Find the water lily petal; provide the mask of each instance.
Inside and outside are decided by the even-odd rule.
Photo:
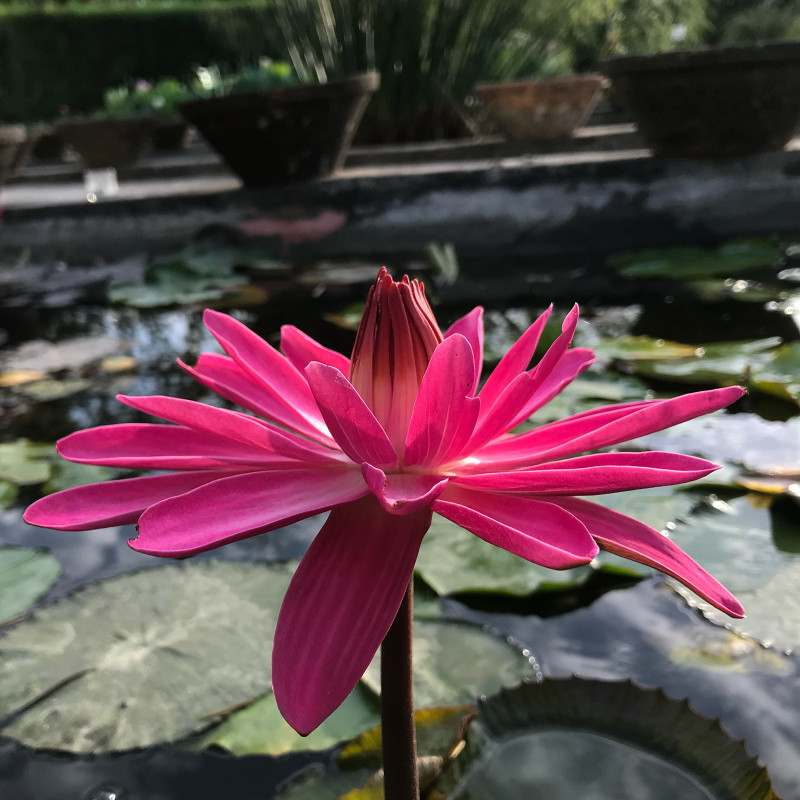
[[[203,403],[165,396],[141,396],[137,397],[118,395],[117,400],[140,411],[195,430],[290,458],[312,463],[328,463],[341,460],[341,454],[314,442],[295,436],[265,422],[242,413],[207,405]]]
[[[66,459],[80,463],[136,469],[170,469],[185,470],[233,468],[239,465],[251,465],[261,467],[297,464],[297,460],[180,426],[144,423],[125,423],[81,430],[59,440],[56,444],[57,451]]]
[[[408,473],[394,473],[388,475],[378,468],[365,462],[362,466],[362,474],[370,489],[388,513],[397,514],[408,514],[430,505],[436,497],[438,497],[448,484],[448,479],[440,476]]]
[[[139,518],[139,538],[128,542],[133,549],[148,554],[171,557],[183,557],[278,528],[364,496],[369,490],[357,469],[321,469],[262,471],[222,478],[193,490],[152,505]]]
[[[693,591],[724,612],[739,619],[744,616],[744,610],[734,596],[679,548],[666,536],[638,521],[618,512],[578,498],[558,498],[551,501],[583,521],[591,534],[603,549],[631,560],[651,566],[674,577]]]
[[[30,524],[61,530],[88,530],[134,523],[148,506],[170,497],[184,493],[212,481],[235,474],[230,471],[204,471],[198,471],[132,478],[76,487],[46,496],[31,505],[23,515],[23,519]]]
[[[404,452],[404,464],[408,466],[432,466],[449,462],[463,450],[470,438],[480,410],[481,401],[473,395],[475,383],[474,363],[472,348],[465,337],[455,333],[436,348],[421,383],[410,421]]]
[[[350,364],[350,359],[343,355],[322,345],[311,337],[292,325],[282,325],[281,330],[281,350],[289,360],[299,371],[303,372],[308,364],[315,361],[334,367],[346,375],[349,374]]]
[[[511,347],[501,359],[487,379],[480,392],[484,414],[488,412],[512,380],[522,373],[527,370],[535,351],[542,333],[552,311],[552,303],[534,322]]]
[[[382,466],[397,466],[398,456],[382,426],[352,385],[338,369],[314,361],[305,369],[309,384],[325,421],[334,438],[344,452],[358,464],[365,462]]]
[[[288,406],[294,408],[303,417],[309,420],[316,419],[318,412],[311,393],[303,374],[278,351],[244,325],[228,315],[208,309],[204,313],[204,323],[225,350],[239,366],[249,373],[252,378]]]
[[[523,493],[541,495],[564,494],[587,495],[671,485],[691,481],[704,476],[717,469],[717,465],[700,458],[667,452],[650,451],[634,453],[608,453],[594,454],[541,465],[523,470],[460,476],[452,480],[459,485],[501,492]]]
[[[430,524],[431,512],[426,509],[404,516],[386,514],[374,497],[370,496],[359,501],[334,509],[302,560],[290,583],[279,614],[273,647],[272,680],[275,699],[282,714],[294,729],[304,735],[312,731],[342,703],[365,671],[389,629],[405,594],[422,539]]]
[[[587,530],[586,525],[571,514],[548,502],[527,498],[466,489],[450,483],[445,491],[432,505],[433,511],[460,525],[484,540],[532,562],[554,569],[564,569],[587,563],[597,554],[598,548]]]
[[[294,407],[287,405],[283,398],[265,389],[263,383],[255,381],[248,372],[237,365],[231,358],[218,354],[201,354],[194,369],[178,359],[178,364],[199,383],[243,408],[257,414],[262,417],[328,446],[335,445],[316,406],[312,416],[305,416]]]
[[[471,346],[474,360],[474,380],[476,386],[480,378],[483,363],[484,341],[483,308],[479,306],[457,320],[450,326],[444,334],[445,339],[456,334],[464,336]]]
[[[745,393],[741,387],[727,387],[684,395],[666,400],[656,400],[618,406],[609,406],[595,411],[596,416],[580,415],[517,436],[509,437],[488,445],[474,454],[475,464],[481,464],[484,468],[507,469],[539,463],[585,451],[608,447],[641,436],[661,430],[722,408],[740,398]],[[592,420],[592,424],[576,425],[573,420]],[[623,413],[616,415],[616,409],[622,409]],[[606,411],[609,418],[601,418]]]

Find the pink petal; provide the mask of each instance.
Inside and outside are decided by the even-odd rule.
[[[740,618],[744,616],[744,609],[734,596],[664,535],[640,522],[617,512],[587,501],[575,498],[559,498],[552,501],[582,521],[603,549],[626,558],[655,568],[675,578],[718,608],[731,616]]]
[[[289,433],[270,424],[242,413],[207,405],[203,403],[165,396],[147,396],[135,397],[118,395],[117,400],[140,411],[200,432],[236,442],[299,461],[315,463],[327,463],[341,461],[341,453]]]
[[[470,344],[474,360],[474,380],[476,385],[480,378],[483,361],[484,339],[483,308],[478,306],[466,315],[455,321],[444,334],[445,339],[456,334],[463,335]]]
[[[550,503],[534,499],[501,495],[480,491],[473,491],[455,486],[451,483],[432,507],[434,511],[472,532],[480,538],[527,560],[552,569],[564,569],[587,563],[597,554],[598,550],[584,523]]]
[[[436,348],[421,383],[410,421],[403,458],[406,466],[429,466],[447,463],[464,449],[472,434],[480,409],[481,401],[473,396],[475,377],[472,348],[466,338],[459,334],[453,334]]]
[[[441,476],[409,473],[393,473],[388,475],[378,468],[365,462],[362,466],[362,474],[371,491],[378,499],[385,511],[394,514],[408,514],[431,505],[434,499],[440,495],[447,485],[448,479]]]
[[[458,485],[501,492],[527,493],[539,495],[567,494],[572,495],[599,494],[683,483],[705,476],[720,467],[703,459],[680,454],[653,451],[637,453],[605,453],[589,455],[515,471],[460,476],[453,479]]]
[[[352,385],[338,369],[314,361],[306,369],[308,382],[324,419],[334,438],[344,452],[356,463],[368,462],[375,465],[392,467],[398,464],[398,456],[381,424]]]
[[[79,431],[59,440],[56,446],[60,455],[71,461],[95,465],[116,466],[133,469],[169,469],[186,470],[234,468],[241,465],[264,467],[297,464],[296,460],[180,426],[130,423],[96,427]]]
[[[254,380],[249,373],[240,367],[231,358],[218,354],[201,354],[194,369],[190,367],[178,359],[178,364],[199,383],[240,406],[278,424],[328,446],[335,444],[330,436],[319,412],[315,406],[313,415],[305,416],[292,406],[287,405],[283,398],[264,386],[263,382]]]
[[[184,493],[212,481],[235,474],[230,471],[194,471],[110,481],[68,489],[45,497],[32,504],[24,513],[23,518],[30,524],[61,530],[88,530],[133,523],[148,506],[170,497]]]
[[[365,671],[389,629],[405,594],[423,536],[430,524],[431,512],[425,509],[410,515],[398,516],[385,513],[372,496],[334,509],[295,572],[281,607],[273,647],[272,680],[275,699],[283,716],[295,730],[304,735],[310,733],[342,703]]]
[[[264,471],[222,478],[183,494],[169,498],[150,506],[139,519],[139,537],[128,543],[137,551],[158,556],[183,557],[278,528],[363,496],[369,491],[358,470],[321,468],[304,470]]]
[[[584,348],[575,348],[565,353],[556,366],[537,387],[527,402],[505,427],[509,430],[522,422],[548,403],[579,375],[592,364],[595,358],[594,354],[591,350]]]
[[[281,350],[293,365],[302,373],[308,364],[315,361],[328,365],[337,369],[345,375],[349,374],[350,364],[350,359],[335,351],[325,347],[293,325],[284,325],[281,329]]]
[[[473,454],[481,469],[508,469],[564,457],[581,452],[610,446],[673,426],[685,421],[725,407],[743,395],[745,391],[740,387],[729,387],[684,395],[675,398],[600,408],[592,414],[579,415],[490,445]],[[582,420],[580,424],[573,423],[578,419]]]
[[[535,352],[542,333],[552,311],[551,304],[512,346],[502,358],[490,375],[481,390],[480,394],[483,410],[488,411],[504,391],[510,382],[527,369]]]
[[[307,420],[314,420],[317,416],[318,412],[304,375],[273,347],[244,325],[227,315],[208,309],[203,313],[206,326],[236,363],[274,396]]]

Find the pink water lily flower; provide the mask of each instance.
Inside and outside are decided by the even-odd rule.
[[[544,312],[516,342],[480,387],[483,347],[482,309],[474,309],[442,334],[417,280],[396,282],[382,269],[366,303],[351,360],[326,348],[290,325],[282,328],[281,353],[233,318],[208,310],[204,322],[228,355],[202,354],[195,367],[180,365],[202,384],[252,414],[167,396],[118,397],[123,403],[171,424],[116,424],[77,432],[58,442],[60,455],[75,462],[167,472],[69,489],[37,501],[24,514],[29,523],[68,531],[138,522],[138,536],[129,545],[142,553],[179,558],[268,531],[330,509],[330,514],[299,565],[282,604],[273,646],[272,678],[275,697],[285,718],[299,733],[309,733],[339,706],[365,671],[391,625],[409,584],[418,552],[434,511],[492,544],[545,567],[563,569],[589,562],[603,549],[667,572],[731,616],[743,615],[737,599],[662,534],[640,522],[579,497],[692,481],[717,468],[704,459],[665,452],[594,452],[721,408],[742,396],[738,386],[667,399],[625,403],[591,410],[517,435],[509,432],[552,399],[594,360],[591,350],[569,347],[578,321],[577,306],[565,317],[561,333],[536,366],[529,366],[550,311]]]

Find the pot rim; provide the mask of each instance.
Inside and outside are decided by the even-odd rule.
[[[605,74],[611,76],[628,72],[691,69],[699,67],[716,67],[728,65],[737,65],[774,63],[784,65],[788,62],[800,61],[800,41],[780,41],[753,45],[711,46],[674,50],[652,54],[638,54],[615,56],[600,62],[600,67]]]
[[[520,89],[538,85],[554,86],[576,84],[595,84],[599,87],[606,83],[604,76],[598,73],[585,73],[547,78],[539,78],[521,79],[510,81],[493,81],[476,83],[472,89],[476,92],[487,91],[491,92],[502,89]]]

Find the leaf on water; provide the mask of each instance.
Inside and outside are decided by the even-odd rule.
[[[125,372],[136,368],[138,362],[131,356],[110,356],[100,361],[100,366],[104,371],[112,373]]]
[[[472,702],[478,697],[495,691],[501,686],[510,685],[535,676],[534,668],[527,653],[503,639],[480,628],[462,623],[415,620],[413,661],[415,705],[420,707],[453,706]],[[362,679],[377,695],[380,691],[380,653],[377,653]]]
[[[109,467],[83,464],[69,461],[59,457],[54,454],[51,477],[47,480],[42,488],[44,494],[52,493],[79,486],[110,480],[124,473],[124,470]]]
[[[47,373],[40,370],[23,369],[7,370],[0,373],[0,387],[15,387],[43,379]]]
[[[0,623],[7,621],[25,612],[38,599],[43,596],[56,581],[60,573],[60,565],[48,552],[39,549],[15,547],[0,547]]]
[[[289,567],[207,561],[156,568],[94,584],[38,611],[0,638],[0,717],[7,722],[1,732],[34,747],[90,752],[130,749],[182,738],[208,725],[209,716],[270,690],[269,658],[277,614],[290,577]]]
[[[48,479],[51,473],[51,467],[48,459],[54,452],[52,445],[32,442],[24,438],[9,442],[0,444],[0,479],[8,481],[18,486],[39,484]]]
[[[45,402],[64,398],[84,390],[91,385],[89,381],[81,378],[65,379],[66,380],[50,379],[40,380],[21,385],[16,389],[17,393],[30,398],[38,402]]]
[[[119,355],[120,350],[125,349],[125,344],[118,339],[104,336],[83,336],[55,343],[39,340],[29,341],[3,355],[3,365],[6,370],[32,370],[44,373],[58,372],[65,370],[80,370],[109,356]]]
[[[380,723],[380,703],[369,688],[359,683],[340,707],[311,734],[303,737],[296,733],[282,717],[271,692],[243,710],[236,712],[202,738],[200,747],[218,746],[236,755],[261,754],[277,755],[288,752],[327,749],[343,741],[348,740]]]
[[[697,346],[643,336],[628,336],[612,339],[602,339],[593,344],[592,348],[599,359],[606,360],[619,360],[628,362],[651,361],[666,361],[698,357],[700,354]]]
[[[677,247],[661,249],[648,249],[632,253],[619,254],[608,259],[608,264],[618,270],[622,275],[632,278],[661,278],[678,280],[692,278],[721,277],[773,267],[780,262],[781,252],[774,243],[763,239],[742,239],[729,242],[713,250],[691,247]]]
[[[791,419],[786,422],[774,422],[764,420],[752,413],[729,414],[722,411],[679,424],[663,431],[651,434],[636,440],[636,444],[648,449],[663,450],[701,456],[716,463],[729,462],[738,463],[751,472],[762,474],[780,473],[789,474],[800,472],[800,419]]]
[[[525,596],[537,590],[553,588],[567,588],[581,583],[591,572],[590,567],[581,567],[570,570],[550,570],[522,559],[502,549],[489,544],[442,517],[434,515],[431,526],[423,541],[416,567],[417,574],[438,594],[445,595],[463,592],[492,592],[501,594]]]
[[[18,488],[16,484],[6,479],[0,478],[0,511],[11,507],[16,502],[18,495]]]

